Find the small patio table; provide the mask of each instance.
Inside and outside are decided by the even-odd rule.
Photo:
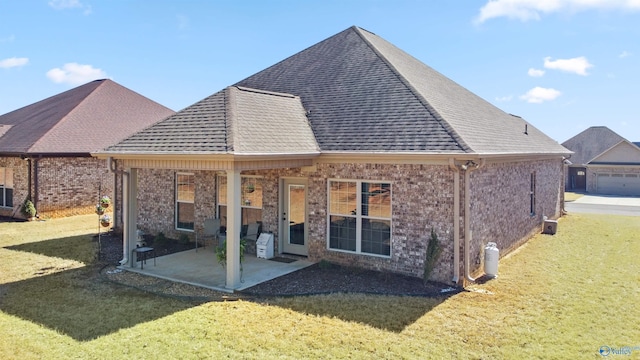
[[[155,249],[152,247],[138,247],[132,250],[132,257],[136,255],[133,254],[141,254],[142,258],[141,263],[141,270],[142,270],[147,259],[147,254],[152,253],[154,261],[154,266],[156,266],[156,256]],[[134,264],[138,261],[136,256]]]

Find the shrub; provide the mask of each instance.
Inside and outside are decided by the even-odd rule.
[[[165,246],[168,244],[169,240],[165,235],[163,232],[159,232],[155,237],[154,240],[154,244],[157,246]]]
[[[28,218],[34,218],[37,212],[35,207],[33,203],[30,199],[26,199],[22,205],[21,210],[22,214]]]
[[[179,243],[185,245],[186,245],[190,243],[190,239],[188,235],[186,234],[181,234],[179,238]]]
[[[427,282],[432,272],[443,249],[438,241],[438,237],[433,228],[432,228],[426,252],[426,256],[424,266],[424,270],[423,281]]]

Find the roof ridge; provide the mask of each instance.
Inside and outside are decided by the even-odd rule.
[[[88,85],[99,81],[100,83],[93,88],[87,95],[83,97],[81,101],[80,101],[58,121],[45,132],[33,143],[26,149],[26,152],[30,152],[31,150],[42,142],[46,140],[46,137],[59,127],[69,118],[71,114],[75,112],[90,96],[94,94],[96,90],[104,85],[108,79],[98,79],[86,83],[75,88],[71,89],[67,91],[72,91],[84,86],[88,86]]]
[[[352,28],[356,33],[376,55],[379,59],[383,61],[386,65],[400,81],[433,116],[443,127],[462,149],[465,152],[470,152],[474,151],[470,147],[455,130],[441,115],[403,75],[398,70],[378,49],[375,45],[370,42],[362,33],[361,31],[365,31],[384,40],[373,32],[354,26]]]
[[[229,152],[233,152],[235,148],[236,143],[237,127],[237,122],[233,119],[236,115],[235,97],[234,90],[235,86],[228,86],[223,92],[225,105],[224,110],[225,114],[224,118],[225,128],[225,151]]]
[[[277,96],[281,97],[294,98],[299,97],[295,95],[287,93],[270,91],[259,89],[247,87],[237,85],[235,86],[231,86],[241,91],[243,91],[255,93],[259,94]]]

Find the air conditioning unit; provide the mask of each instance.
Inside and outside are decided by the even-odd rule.
[[[558,224],[557,220],[544,220],[544,225],[543,234],[555,235],[557,230],[557,226]]]

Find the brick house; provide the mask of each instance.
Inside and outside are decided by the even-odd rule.
[[[587,129],[561,144],[575,153],[570,157],[571,165],[567,166],[565,187],[567,191],[573,191],[599,194],[640,196],[640,147],[635,143],[629,141],[605,126],[594,126]]]
[[[39,215],[53,217],[94,212],[100,194],[115,198],[121,179],[108,172],[105,161],[92,157],[90,153],[113,144],[175,112],[110,80],[96,80],[0,116],[0,216],[21,217],[20,207],[27,197],[34,202]]]
[[[259,222],[262,232],[274,233],[276,253],[307,256],[310,261],[322,260],[422,277],[430,231],[434,229],[444,250],[430,278],[436,281],[462,283],[481,270],[482,250],[487,242],[496,242],[504,254],[542,229],[543,216],[558,218],[563,200],[563,158],[571,153],[521,118],[502,111],[371,32],[353,26],[184,109],[174,115],[94,155],[118,163],[118,170],[126,175],[125,255],[135,246],[135,229],[172,236],[201,233],[204,219],[218,217],[226,228],[228,254],[238,254],[241,235],[249,223]],[[239,264],[229,255],[227,287],[239,287]]]

